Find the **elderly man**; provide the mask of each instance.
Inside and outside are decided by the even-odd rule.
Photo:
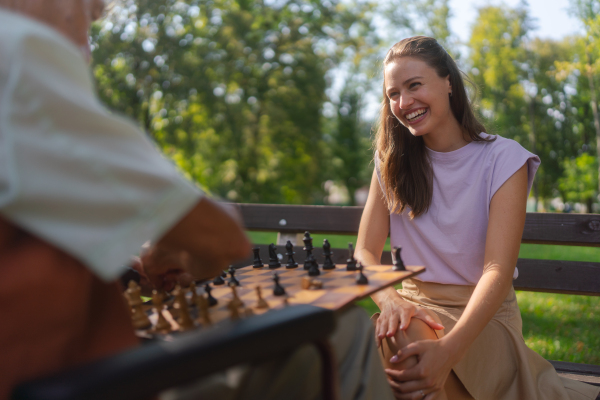
[[[157,152],[154,146],[133,123],[106,110],[96,98],[86,61],[90,54],[86,36],[89,25],[103,10],[102,0],[0,0],[0,321],[0,355],[0,400],[7,398],[14,384],[123,350],[137,344],[116,279],[123,273],[123,267],[148,239],[165,251],[186,252],[192,260],[187,271],[199,279],[214,276],[232,261],[245,257],[251,248],[235,213],[206,197]],[[193,396],[215,394],[222,398],[254,398],[259,392],[262,398],[319,398],[319,385],[305,385],[319,363],[318,355],[304,349],[253,369],[246,369],[235,385],[216,376],[185,392]],[[355,399],[392,398],[377,356],[371,327],[364,313],[354,310],[344,315],[333,341],[340,369],[342,397]],[[163,263],[147,263],[145,273],[157,285],[173,272]]]

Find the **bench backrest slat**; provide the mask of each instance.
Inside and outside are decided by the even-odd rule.
[[[357,235],[358,229],[363,208],[358,207],[288,205],[244,204],[236,204],[242,214],[247,229],[283,232],[302,232],[308,230],[312,233],[331,233]],[[600,247],[600,215],[594,214],[527,213],[525,228],[522,239],[523,243],[555,244]]]

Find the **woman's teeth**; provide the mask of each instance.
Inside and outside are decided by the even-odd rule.
[[[410,120],[414,119],[420,116],[426,112],[428,110],[426,109],[422,109],[411,113],[406,116],[407,119]]]

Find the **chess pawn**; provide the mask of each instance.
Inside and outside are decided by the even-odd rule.
[[[193,322],[190,316],[189,311],[187,300],[183,291],[178,284],[173,292],[175,299],[175,303],[179,311],[179,319],[178,317],[179,330],[182,331],[188,330],[193,328],[194,326]]]
[[[191,297],[190,301],[193,306],[194,304],[195,306],[198,295],[197,296],[196,286],[195,282],[191,282],[189,288],[191,295]]]
[[[150,327],[151,323],[148,317],[144,311],[142,306],[143,302],[141,298],[141,290],[135,281],[131,280],[128,285],[128,289],[126,291],[126,298],[128,302],[131,309],[132,315],[132,324],[135,329],[144,329]]]
[[[406,271],[406,269],[400,254],[401,252],[401,247],[397,246],[399,247],[394,247],[392,252],[393,260],[393,266],[392,270],[395,271]]]
[[[233,299],[232,301],[228,303],[227,307],[230,311],[231,314],[230,315],[231,320],[235,320],[239,319],[240,316],[238,306],[235,304],[234,303]]]
[[[298,267],[298,263],[294,260],[293,256],[295,253],[293,250],[293,244],[288,240],[285,247],[286,247],[286,254],[288,258],[287,264],[286,265],[286,269],[293,269]]]
[[[254,268],[262,268],[264,265],[261,259],[260,254],[260,248],[258,247],[256,247],[252,249],[254,254],[253,267]]]
[[[316,261],[311,253],[308,260],[310,264],[308,271],[308,275],[311,276],[316,276],[320,275],[320,271],[316,262]]]
[[[276,251],[276,247],[272,242],[269,246],[269,264],[268,264],[270,269],[275,269],[281,267],[281,263],[279,261],[278,256]]]
[[[153,331],[161,333],[165,333],[170,332],[172,328],[169,322],[165,318],[162,313],[164,307],[162,294],[157,291],[158,290],[153,290],[152,295],[152,301],[154,308],[155,313],[156,311],[157,317],[157,322],[153,329]]]
[[[208,283],[206,283],[204,288],[207,295],[207,300],[206,298],[209,307],[212,307],[218,304],[218,300],[211,294],[212,289]]]
[[[255,308],[260,309],[268,309],[269,307],[268,303],[266,302],[262,296],[261,288],[260,286],[256,286],[255,291],[256,289],[257,298],[257,302]]]
[[[332,254],[331,250],[331,246],[327,239],[324,239],[323,247],[325,260],[323,264],[323,270],[328,270],[335,269],[335,265],[332,260],[331,258]]]
[[[359,285],[368,285],[368,278],[364,275],[363,271],[363,267],[361,262],[358,262],[358,266],[357,268],[359,272],[359,273],[356,278],[356,283]]]
[[[347,271],[355,271],[357,270],[356,265],[357,261],[354,257],[354,251],[352,243],[349,243],[349,257],[347,261]]]
[[[210,326],[212,323],[209,312],[209,308],[208,301],[204,298],[205,297],[201,295],[197,297],[196,305],[199,311],[199,317],[198,322],[202,323],[205,326]]]
[[[279,277],[277,273],[274,273],[273,276],[273,280],[275,284],[273,291],[273,295],[276,296],[284,296],[286,293],[285,288],[279,284]]]
[[[244,305],[243,301],[240,299],[235,285],[232,285],[230,284],[231,289],[233,298],[232,297],[231,303],[235,304],[238,307],[243,307]]]
[[[233,266],[230,266],[229,270],[230,276],[229,286],[233,285],[232,284],[236,286],[241,286],[239,282],[235,277],[236,270],[235,269]]]

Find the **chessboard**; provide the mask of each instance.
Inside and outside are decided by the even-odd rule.
[[[125,294],[132,311],[132,318],[136,333],[140,338],[171,340],[177,332],[195,329],[207,329],[223,321],[249,317],[277,309],[300,304],[306,304],[337,311],[384,288],[395,285],[406,279],[424,272],[425,268],[421,266],[405,266],[400,257],[400,248],[395,248],[394,265],[377,265],[363,266],[354,259],[351,243],[348,264],[333,264],[329,244],[325,241],[325,261],[320,265],[312,254],[311,238],[306,243],[307,256],[304,263],[296,263],[293,259],[292,245],[288,243],[288,263],[281,263],[273,244],[269,248],[269,264],[263,264],[257,248],[253,249],[255,256],[253,265],[235,269],[231,267],[228,274],[224,272],[213,280],[192,283],[189,288],[178,287],[170,293],[154,293],[151,301],[143,303],[140,297],[140,289],[132,280]]]

